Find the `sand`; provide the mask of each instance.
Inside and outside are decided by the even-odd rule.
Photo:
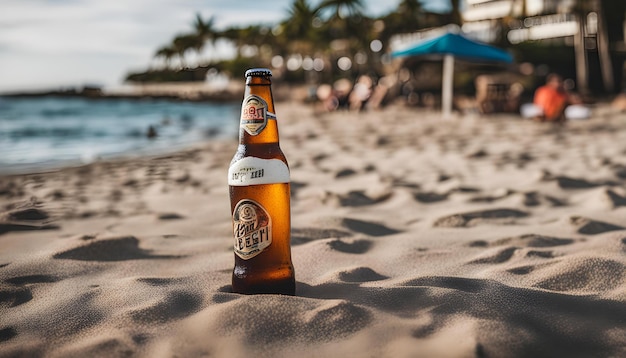
[[[569,122],[563,126],[530,122],[511,115],[465,116],[442,121],[439,113],[394,105],[380,111],[317,113],[314,108],[283,102],[277,104],[282,147],[290,163],[292,182],[292,251],[297,283],[296,297],[273,295],[246,296],[230,293],[230,275],[234,263],[226,174],[237,140],[217,141],[166,156],[115,160],[45,173],[0,176],[0,357],[248,357],[626,357],[626,114],[596,108],[592,120]]]

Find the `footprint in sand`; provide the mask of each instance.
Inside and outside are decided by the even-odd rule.
[[[574,239],[561,238],[532,234],[526,234],[520,236],[505,238],[490,242],[482,240],[473,241],[468,244],[469,247],[496,247],[505,245],[507,246],[494,252],[490,252],[478,258],[468,262],[470,264],[493,264],[504,263],[512,258],[516,251],[524,247],[543,248],[567,245],[574,243]],[[531,258],[535,257],[542,258],[552,258],[556,256],[552,251],[546,250],[530,250],[525,253],[525,257]],[[530,265],[525,268],[521,268],[519,272],[531,272]],[[518,274],[516,270],[514,273]]]
[[[434,223],[434,227],[458,228],[465,227],[474,226],[481,223],[497,223],[501,222],[508,223],[515,219],[529,216],[530,215],[526,212],[514,209],[509,209],[504,208],[500,209],[494,209],[449,215],[438,219]]]
[[[50,218],[49,214],[45,211],[38,208],[27,208],[23,209],[20,209],[8,212],[6,216],[9,220],[16,221],[32,221],[45,220]]]
[[[505,270],[508,272],[517,275],[525,275],[530,273],[543,266],[544,265],[525,265]]]
[[[551,247],[571,244],[575,241],[574,239],[553,237],[549,236],[534,234],[525,234],[523,235],[500,239],[488,244],[490,246],[509,245],[513,245],[527,247]]]
[[[30,201],[29,202],[23,203],[15,204],[15,208],[7,212],[0,214],[0,235],[8,232],[17,231],[44,230],[60,229],[58,225],[48,223],[50,218],[49,213],[37,207],[38,203]]]
[[[531,258],[531,257],[548,258],[554,258],[555,256],[555,254],[551,251],[530,250],[529,250],[526,254],[525,256]]]
[[[619,262],[613,260],[598,258],[575,258],[577,259],[564,260],[548,268],[542,279],[533,286],[537,287],[562,292],[572,291],[581,292],[603,292],[614,289],[623,284],[623,281],[626,276],[626,266]]]
[[[497,250],[495,253],[489,253],[485,256],[468,262],[470,264],[495,264],[502,263],[507,261],[514,255],[518,248],[516,247],[508,247],[506,248]]]
[[[333,238],[341,238],[353,236],[350,232],[333,229],[304,228],[303,228],[292,228],[291,233],[291,245],[298,245],[317,240]]]
[[[91,241],[86,245],[81,246],[55,254],[52,258],[59,259],[65,259],[87,261],[119,261],[143,259],[157,259],[178,258],[178,256],[164,255],[152,255],[149,250],[144,250],[139,247],[139,240],[133,236],[125,236],[121,237]]]
[[[375,204],[383,202],[390,198],[392,194],[391,192],[381,195],[377,197],[373,197],[366,195],[364,191],[352,191],[345,195],[340,195],[338,198],[341,206],[355,207],[366,206]]]
[[[456,187],[451,189],[450,192],[451,193],[455,193],[453,192],[466,194],[475,193],[479,193],[483,190],[481,189],[476,187],[464,186],[458,186]]]
[[[245,342],[252,345],[259,344],[265,345],[281,342],[321,342],[332,341],[344,338],[366,328],[372,320],[371,314],[365,309],[344,300],[324,300],[296,297],[288,297],[276,295],[241,296],[235,304],[224,306],[214,321],[219,323],[217,330],[236,335]]]
[[[331,249],[345,253],[354,254],[362,254],[368,251],[372,247],[372,242],[368,240],[346,240],[336,239],[330,241],[327,243]]]
[[[489,195],[483,195],[475,196],[469,199],[468,201],[472,203],[492,203],[499,200],[504,199],[515,193],[513,190],[508,189],[503,192],[499,194]]]
[[[165,298],[154,304],[148,307],[131,312],[130,315],[134,321],[144,323],[163,323],[186,317],[200,310],[203,302],[202,296],[196,293],[181,291],[175,291],[167,294]]]
[[[613,209],[621,206],[626,206],[626,197],[620,195],[614,191],[610,189],[606,189],[605,193],[606,197],[609,201]]]
[[[37,283],[51,283],[59,281],[59,278],[53,276],[47,275],[41,275],[31,275],[21,276],[10,278],[5,280],[5,282],[10,283],[16,285],[21,285]]]
[[[488,156],[489,154],[486,150],[481,148],[476,151],[473,152],[466,155],[467,158],[474,159],[484,158]]]
[[[389,228],[383,225],[370,222],[355,219],[345,218],[341,221],[341,225],[353,231],[360,233],[366,234],[370,236],[384,236],[396,234],[402,232],[397,230]]]
[[[357,174],[357,173],[355,170],[348,168],[340,170],[336,173],[335,178],[341,178],[351,176]]]
[[[403,179],[395,178],[394,178],[392,182],[392,186],[395,187],[400,187],[414,189],[419,189],[421,186],[417,183],[407,181]]]
[[[7,180],[0,179],[0,196],[4,196],[9,198],[16,197],[20,197],[24,195],[24,190],[22,185],[17,183],[16,181],[8,180],[8,178],[3,178]]]
[[[573,178],[565,176],[556,176],[555,178],[559,187],[565,189],[585,189],[592,188],[604,185],[617,185],[616,183],[607,181],[603,182],[593,182],[585,180],[586,179]]]
[[[505,189],[500,193],[489,195],[480,195],[472,197],[468,201],[472,203],[491,203],[514,196],[519,196],[521,201],[524,206],[538,206],[544,203],[551,206],[564,206],[568,204],[565,201],[558,198],[540,193],[536,191],[524,192],[516,192],[515,190]]]
[[[339,272],[338,276],[341,281],[353,283],[357,283],[373,281],[378,281],[387,279],[388,277],[379,274],[370,268],[368,267],[358,267],[348,270]]]
[[[569,219],[571,224],[578,227],[577,232],[582,234],[593,235],[600,234],[605,232],[621,230],[626,230],[626,228],[612,224],[608,223],[577,216],[574,216]]]
[[[17,336],[17,331],[12,327],[8,327],[0,329],[0,342],[4,342],[9,340],[16,336]]]
[[[184,219],[184,216],[181,215],[177,213],[162,213],[157,216],[158,220],[177,220]]]
[[[527,192],[523,193],[523,204],[526,206],[539,206],[542,202],[546,202],[551,206],[555,207],[566,206],[567,202],[564,200],[548,195],[543,194],[536,191]]]
[[[25,303],[33,299],[32,293],[30,289],[24,288],[18,288],[14,289],[10,288],[12,289],[0,290],[0,307],[4,306],[11,307],[15,307]]]
[[[145,283],[151,286],[165,286],[181,281],[181,279],[177,278],[164,278],[152,277],[149,277],[145,278],[138,278],[137,281],[140,282]]]
[[[467,263],[471,264],[494,264],[503,263],[507,261],[512,258],[516,251],[517,251],[521,248],[515,247],[509,247],[504,249],[498,250],[494,253],[487,254],[487,255],[474,260]],[[554,258],[555,254],[551,251],[531,250],[526,252],[525,257],[532,258],[532,257],[547,258]]]
[[[428,286],[446,288],[467,292],[479,292],[483,290],[486,285],[486,280],[459,277],[439,276],[428,276],[414,279],[404,282],[402,286]]]
[[[362,329],[368,325],[371,320],[370,315],[368,311],[347,301],[331,301],[303,314],[304,322],[301,332],[306,332],[306,340],[334,340],[338,338],[345,337]]]
[[[448,199],[449,194],[447,193],[441,194],[434,192],[418,192],[413,195],[413,196],[415,200],[421,203],[433,203],[443,201]]]
[[[614,173],[618,178],[622,179],[626,179],[626,165],[622,165],[618,164],[613,166]]]

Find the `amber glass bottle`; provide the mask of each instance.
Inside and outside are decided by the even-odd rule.
[[[279,137],[271,87],[271,72],[267,69],[251,69],[246,72],[246,84],[241,114],[238,149],[231,162],[228,175],[233,226],[235,262],[232,277],[233,292],[248,294],[271,293],[295,295],[295,275],[291,259],[290,240],[290,176],[287,161],[279,145]]]

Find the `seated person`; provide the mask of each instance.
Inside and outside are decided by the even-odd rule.
[[[550,74],[547,78],[546,84],[538,88],[535,92],[533,104],[541,110],[541,114],[536,117],[539,121],[564,121],[565,117],[564,112],[566,107],[570,101],[569,97],[564,88],[562,78],[556,74]]]

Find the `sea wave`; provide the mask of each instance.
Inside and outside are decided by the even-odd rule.
[[[101,99],[96,100],[83,98],[51,97],[22,98],[0,97],[0,173],[18,166],[33,165],[37,166],[55,164],[62,158],[63,162],[69,161],[86,162],[97,158],[148,152],[164,152],[181,148],[214,138],[236,137],[239,103],[197,103],[160,100]]]

